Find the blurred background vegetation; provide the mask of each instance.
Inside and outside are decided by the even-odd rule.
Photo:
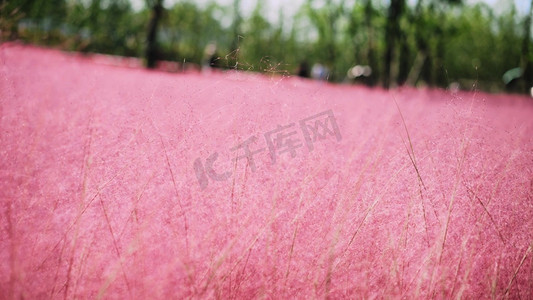
[[[224,5],[214,1],[203,1],[201,5],[192,0],[145,0],[141,8],[134,8],[130,0],[0,0],[0,41],[20,40],[29,43],[56,47],[67,50],[101,53],[142,58],[148,67],[157,67],[159,61],[174,61],[180,64],[212,66],[285,75],[296,74],[321,78],[335,82],[354,82],[391,87],[400,85],[449,87],[467,89],[480,89],[492,92],[506,91],[528,93],[533,83],[531,25],[531,3],[527,3],[528,11],[520,13],[511,0],[504,9],[497,11],[483,2],[468,6],[460,0],[304,0],[295,13],[288,16],[280,9],[275,23],[266,17],[265,1],[253,0],[253,11],[243,15],[241,0]]]

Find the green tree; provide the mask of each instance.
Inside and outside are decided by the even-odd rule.
[[[317,53],[319,53],[318,58],[330,69],[331,73],[330,80],[335,80],[340,78],[339,70],[336,67],[339,57],[336,40],[340,33],[339,26],[339,22],[344,14],[344,0],[337,4],[331,0],[326,0],[326,3],[321,8],[313,7],[314,1],[312,0],[308,0],[305,4],[305,9],[311,22],[317,30],[318,34],[318,39],[315,45]]]
[[[214,16],[215,13],[223,14],[224,10],[217,4],[211,3],[204,8],[199,7],[193,1],[182,1],[177,3],[167,11],[167,16],[161,24],[161,45],[164,50],[163,57],[168,60],[173,60],[191,62],[201,65],[204,54],[203,51],[207,44],[214,43],[220,48],[228,48],[227,41],[231,36],[224,29],[219,22]]]

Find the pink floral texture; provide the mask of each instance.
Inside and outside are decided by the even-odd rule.
[[[0,298],[15,299],[81,298],[85,299],[254,298],[280,299],[341,298],[533,298],[533,101],[521,96],[404,88],[390,91],[354,86],[337,86],[290,77],[237,73],[162,73],[98,59],[15,44],[2,44],[0,54]],[[331,109],[342,139],[330,134],[323,139],[313,139],[313,149],[308,148],[299,121]],[[292,136],[301,146],[292,151],[278,152],[273,162],[264,134],[294,123]],[[212,170],[231,173],[228,178],[211,179],[202,190],[195,168],[197,158],[204,164],[214,152],[219,153]],[[265,149],[253,156],[254,171],[246,158],[234,160],[245,152],[234,148],[255,135],[250,150]]]

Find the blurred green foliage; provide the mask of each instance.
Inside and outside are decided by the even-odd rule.
[[[477,88],[495,92],[507,89],[524,92],[532,85],[530,64],[533,60],[530,35],[531,15],[519,14],[511,1],[506,11],[496,13],[492,8],[482,3],[471,6],[461,4],[461,0],[417,0],[413,6],[404,0],[396,0],[388,2],[367,0],[306,0],[296,15],[285,19],[283,10],[279,11],[279,21],[275,25],[265,17],[266,9],[259,0],[252,13],[244,18],[239,10],[240,1],[235,0],[232,6],[223,6],[214,2],[199,6],[192,0],[182,0],[165,9],[157,26],[157,59],[205,65],[209,55],[216,57],[222,67],[278,74],[295,74],[303,60],[310,66],[318,62],[328,68],[330,81],[352,81],[346,76],[349,69],[356,65],[370,65],[373,73],[362,82],[369,84],[399,85],[403,84],[447,87],[454,82],[466,89]],[[2,41],[17,39],[36,44],[54,46],[69,50],[92,52],[138,57],[143,57],[146,46],[147,27],[151,17],[151,1],[147,0],[145,8],[135,11],[128,0],[0,0],[0,37]],[[518,67],[524,71],[520,84],[505,85],[501,77],[506,71]],[[213,53],[205,53],[208,46],[217,50]]]

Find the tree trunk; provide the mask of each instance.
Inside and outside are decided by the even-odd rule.
[[[372,19],[374,12],[372,5],[372,0],[366,0],[365,9],[365,23],[367,31],[368,39],[367,53],[366,54],[367,62],[371,68],[372,72],[368,80],[368,85],[372,86],[376,84],[377,78],[379,78],[379,67],[377,63],[376,54],[376,49],[374,39],[374,29],[372,23]]]
[[[522,74],[521,87],[522,92],[526,93],[530,92],[527,90],[530,89],[533,84],[533,65],[531,61],[529,51],[531,39],[530,40],[531,30],[531,25],[533,10],[533,0],[532,0],[530,4],[530,9],[528,14],[525,20],[524,37],[522,46],[521,61],[521,65],[523,72]]]
[[[396,84],[397,77],[397,73],[393,68],[393,63],[396,63],[397,59],[395,59],[396,53],[396,45],[401,33],[399,26],[400,19],[404,9],[405,5],[405,0],[391,0],[389,8],[386,29],[386,38],[385,66],[384,87],[388,88],[392,85]]]
[[[156,2],[152,8],[152,13],[149,25],[148,27],[147,44],[145,56],[146,60],[146,64],[148,68],[154,68],[156,64],[158,54],[157,43],[157,30],[159,22],[161,18],[163,9],[162,2],[164,0],[156,0]]]
[[[415,24],[415,40],[417,47],[418,52],[411,68],[408,75],[406,83],[409,85],[415,86],[419,80],[422,75],[425,82],[429,82],[430,74],[428,66],[428,62],[431,63],[431,61],[428,42],[424,36],[422,31],[427,29],[423,27],[422,17],[422,10],[423,0],[418,0],[415,9],[413,21]]]
[[[405,84],[406,80],[407,80],[408,74],[410,67],[410,57],[411,55],[409,46],[407,40],[407,34],[403,31],[400,36],[399,56],[398,71],[397,83],[401,86],[401,85]]]
[[[240,12],[240,0],[234,0],[233,5],[234,17],[232,25],[233,37],[230,48],[230,54],[227,59],[227,67],[231,69],[238,69],[239,40],[241,36],[240,27],[242,22]]]

